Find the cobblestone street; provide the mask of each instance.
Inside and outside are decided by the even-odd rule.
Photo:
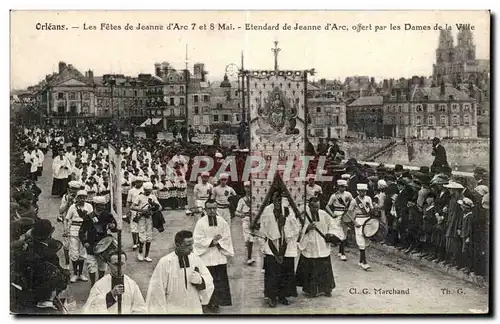
[[[337,259],[336,250],[331,254],[336,285],[331,298],[321,297],[309,299],[305,297],[299,287],[299,297],[290,299],[292,305],[271,309],[265,306],[263,300],[263,286],[262,259],[258,245],[254,247],[254,256],[258,262],[252,266],[245,265],[246,255],[240,219],[235,218],[231,225],[235,254],[228,266],[228,271],[233,301],[233,306],[221,308],[221,314],[350,314],[377,313],[478,313],[487,312],[488,296],[487,291],[432,270],[420,267],[407,261],[390,257],[372,249],[367,248],[367,258],[372,267],[367,273],[358,266],[358,251],[352,246],[349,250],[347,263]],[[162,233],[155,232],[150,255],[153,263],[137,262],[136,252],[132,251],[132,241],[128,224],[124,223],[123,234],[123,246],[128,256],[128,260],[125,274],[136,280],[145,298],[150,277],[156,264],[161,257],[173,251],[175,233],[182,229],[192,230],[194,226],[194,219],[186,216],[183,211],[165,211],[164,215],[166,220],[166,230]],[[49,196],[52,183],[51,167],[52,161],[50,152],[44,162],[44,172],[38,183],[43,192],[40,197],[40,216],[51,220],[56,227],[54,238],[61,239],[61,226],[56,220],[61,199]],[[80,310],[89,293],[90,283],[78,282],[71,285]],[[409,293],[404,295],[380,294],[384,291],[394,290],[405,290]],[[59,257],[63,260],[62,250]]]

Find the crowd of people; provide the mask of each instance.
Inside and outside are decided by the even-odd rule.
[[[335,284],[330,255],[332,246],[337,248],[340,261],[347,261],[346,248],[356,245],[359,251],[359,267],[364,270],[370,269],[366,248],[371,240],[364,233],[364,224],[375,218],[387,231],[382,244],[393,245],[404,251],[480,275],[487,275],[489,243],[489,179],[487,169],[476,168],[473,179],[456,179],[446,164],[422,167],[417,172],[405,170],[400,164],[393,167],[361,165],[353,157],[344,163],[345,155],[335,140],[321,141],[317,148],[308,145],[307,153],[327,157],[326,170],[317,170],[317,160],[312,162],[308,171],[305,205],[292,199],[283,185],[271,189],[263,213],[257,216],[251,207],[251,183],[241,180],[249,150],[194,143],[191,137],[170,141],[121,135],[117,144],[117,135],[112,128],[89,125],[80,128],[30,127],[11,125],[11,167],[11,234],[12,312],[61,312],[66,302],[58,297],[71,283],[90,281],[90,295],[82,311],[89,313],[116,313],[119,303],[122,313],[219,313],[221,307],[232,305],[227,265],[234,253],[231,223],[233,217],[241,217],[249,267],[255,263],[253,245],[259,239],[263,256],[264,294],[268,306],[289,305],[288,297],[297,295],[297,285],[309,297],[330,296]],[[153,240],[153,231],[163,232],[165,220],[162,211],[185,210],[188,206],[187,188],[193,184],[193,204],[202,211],[193,231],[182,230],[174,236],[175,251],[157,261],[145,300],[133,279],[123,274],[131,255],[117,249],[112,240],[119,227],[111,212],[110,154],[108,144],[116,145],[123,158],[121,167],[123,219],[130,232],[135,258],[140,262],[154,262],[149,254]],[[57,225],[63,234],[55,239],[51,237],[56,227],[44,215],[39,215],[37,202],[41,191],[36,182],[44,171],[52,174],[51,196],[61,198]],[[195,156],[211,156],[215,162],[213,168],[191,181],[192,163]],[[218,172],[226,156],[235,156],[238,178]],[[43,162],[50,150],[52,157],[51,170],[43,170]],[[333,181],[319,182],[314,174],[333,175]],[[41,280],[28,280],[35,272]],[[58,253],[61,249],[65,260],[59,260]],[[294,259],[298,257],[298,268],[294,268]]]

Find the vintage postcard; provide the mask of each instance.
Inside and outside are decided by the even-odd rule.
[[[12,10],[10,16],[10,143],[10,310],[12,314],[155,314],[260,315],[443,314],[484,315],[490,313],[490,101],[490,11],[34,11]]]

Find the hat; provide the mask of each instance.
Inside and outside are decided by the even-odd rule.
[[[50,237],[54,231],[55,229],[52,225],[49,219],[41,219],[36,222],[35,223],[33,228],[31,232],[31,236],[35,239],[40,240],[44,240]]]
[[[210,175],[210,173],[205,171],[206,172],[202,172],[201,175],[201,177],[209,177]]]
[[[79,190],[77,193],[77,196],[87,196],[87,191],[83,190]]]
[[[244,187],[250,187],[251,186],[251,182],[249,181],[245,181],[244,183]]]
[[[341,177],[343,179],[350,179],[351,175],[350,177],[350,174],[342,174]]]
[[[337,185],[340,186],[347,186],[348,184],[346,180],[340,179],[338,180],[337,181]]]
[[[386,174],[384,177],[386,181],[394,181],[392,182],[396,181],[396,177],[394,175],[390,174]]]
[[[430,182],[431,185],[441,185],[448,184],[449,180],[450,179],[446,176],[441,174],[437,174],[439,175],[435,175],[433,179]]]
[[[226,181],[229,177],[230,176],[226,173],[221,173],[219,179],[221,180],[225,179]]]
[[[474,169],[474,173],[477,174],[482,175],[487,173],[487,170],[483,167],[477,167]]]
[[[482,208],[487,209],[489,209],[489,203],[490,199],[489,198],[489,193],[488,193],[483,196],[481,204]]]
[[[223,156],[220,152],[216,152],[215,155],[216,158],[222,158]]]
[[[143,189],[146,190],[152,190],[153,188],[153,184],[150,182],[145,182],[143,185]]]
[[[489,188],[485,185],[480,185],[475,188],[474,187],[474,191],[476,191],[479,195],[483,196],[489,193]]]
[[[394,168],[394,171],[398,172],[402,172],[403,170],[403,166],[400,164],[396,164]]]
[[[419,172],[423,173],[425,174],[430,172],[430,170],[428,166],[421,166],[419,170]]]
[[[387,188],[387,184],[385,180],[381,179],[382,180],[378,180],[377,185],[378,189],[382,189]]]
[[[462,200],[458,200],[458,204],[462,206],[473,207],[474,207],[474,204],[472,200],[466,197],[465,196]]]
[[[68,188],[74,189],[78,189],[82,186],[81,185],[78,181],[70,181],[68,185],[70,187]]]
[[[144,177],[140,176],[136,176],[138,177],[135,177],[135,182],[141,181],[139,182],[144,182]]]
[[[106,198],[105,200],[104,196],[97,196],[93,197],[93,203],[98,204],[106,204]]]
[[[364,183],[361,183],[357,184],[357,190],[368,190],[368,185]]]
[[[308,175],[307,176],[307,180],[312,180],[310,179],[315,180],[315,175],[311,174],[310,174]]]
[[[464,189],[463,185],[457,182],[451,181],[449,183],[444,185],[445,188],[454,189]]]

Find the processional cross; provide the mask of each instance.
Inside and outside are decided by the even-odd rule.
[[[277,71],[278,71],[278,57],[279,53],[281,50],[281,48],[278,48],[278,41],[274,41],[274,48],[271,49],[273,53],[274,57],[274,70]]]

